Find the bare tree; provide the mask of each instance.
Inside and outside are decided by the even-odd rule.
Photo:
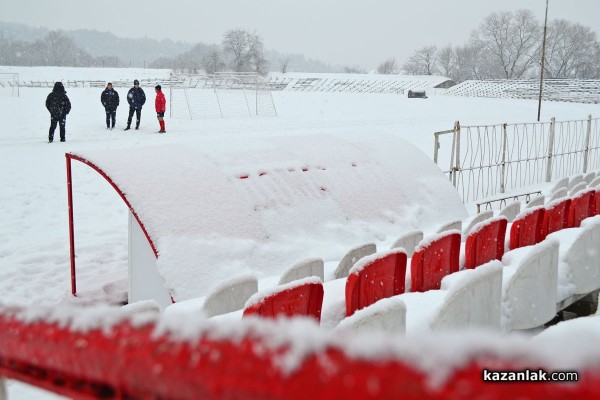
[[[358,66],[354,65],[355,66],[346,66],[344,67],[344,71],[345,73],[356,74],[365,74],[366,72],[367,71]]]
[[[422,48],[415,51],[415,52],[403,66],[404,71],[408,74],[415,75],[433,75],[436,71],[436,58],[437,46],[426,46]]]
[[[260,74],[267,74],[267,62],[264,56],[263,42],[261,37],[255,33],[251,33],[242,29],[228,30],[224,35],[222,43],[224,53],[230,57],[230,67],[237,72],[256,72]]]
[[[202,59],[202,67],[207,74],[213,74],[216,72],[222,71],[225,67],[225,63],[222,59],[220,51],[214,49],[205,54]]]
[[[556,20],[549,23],[548,30],[545,60],[545,70],[548,78],[576,78],[581,77],[583,71],[587,71],[594,62],[593,55],[596,42],[596,34],[589,28],[577,23],[573,23],[563,20]]]
[[[389,58],[378,66],[377,69],[377,73],[380,74],[397,74],[398,72],[398,66],[395,58]]]
[[[453,80],[457,80],[459,78],[459,74],[456,51],[450,45],[441,49],[437,53],[437,58],[436,62],[437,68],[437,73],[440,75],[452,78]]]
[[[280,60],[280,71],[285,74],[286,72],[287,74],[288,70],[290,62],[290,58],[287,56]]]
[[[471,37],[483,50],[482,57],[491,61],[490,69],[485,72],[492,77],[499,78],[514,79],[523,77],[538,59],[541,42],[540,38],[541,32],[539,25],[531,10],[519,10],[515,12],[505,12],[493,13],[486,17],[483,22]]]

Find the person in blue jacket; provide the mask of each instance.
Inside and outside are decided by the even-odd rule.
[[[126,130],[129,130],[131,127],[132,118],[135,111],[136,115],[136,125],[135,129],[138,130],[140,125],[141,113],[142,108],[145,103],[146,99],[143,89],[139,86],[139,82],[136,78],[134,81],[134,86],[128,91],[127,98],[130,107]]]
[[[60,142],[66,142],[66,131],[65,127],[66,123],[66,117],[69,113],[71,109],[71,104],[69,99],[66,94],[66,90],[61,82],[55,82],[53,90],[47,97],[45,105],[51,116],[51,122],[48,139],[49,143],[53,143],[54,133],[58,123],[60,127]]]

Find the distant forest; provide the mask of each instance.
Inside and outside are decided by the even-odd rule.
[[[52,31],[45,28],[35,28],[22,24],[8,23],[0,21],[0,65],[29,66],[117,67],[136,67],[177,69],[193,72],[203,71],[202,63],[207,61],[222,44],[191,43],[168,40],[156,40],[147,38],[133,39],[118,37],[111,33],[92,30]],[[306,58],[299,54],[284,54],[274,50],[263,50],[264,62],[263,71],[335,72],[341,69],[320,61]],[[227,61],[224,55],[223,62]]]

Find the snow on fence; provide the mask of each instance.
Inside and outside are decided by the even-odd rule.
[[[472,202],[487,197],[525,187],[600,168],[600,119],[590,116],[585,120],[557,121],[553,117],[550,122],[523,123],[480,126],[463,126],[457,121],[453,129],[435,133],[434,163],[450,166],[444,171],[457,189],[464,202]]]
[[[0,96],[11,97],[19,97],[19,73],[0,73]]]

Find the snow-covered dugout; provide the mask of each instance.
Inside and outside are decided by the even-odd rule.
[[[242,275],[254,274],[257,278],[276,277],[301,260],[318,257],[326,261],[338,260],[351,248],[363,243],[391,240],[406,232],[433,226],[443,220],[464,219],[466,211],[457,193],[439,168],[416,147],[398,137],[345,132],[333,135],[258,137],[236,137],[235,141],[212,138],[186,144],[144,147],[123,150],[83,151],[67,154],[67,170],[70,190],[77,190],[77,181],[71,182],[71,160],[82,161],[103,175],[130,208],[129,241],[129,302],[154,299],[164,308],[171,303],[202,296],[224,281]],[[72,285],[75,292],[74,240],[72,240]]]

